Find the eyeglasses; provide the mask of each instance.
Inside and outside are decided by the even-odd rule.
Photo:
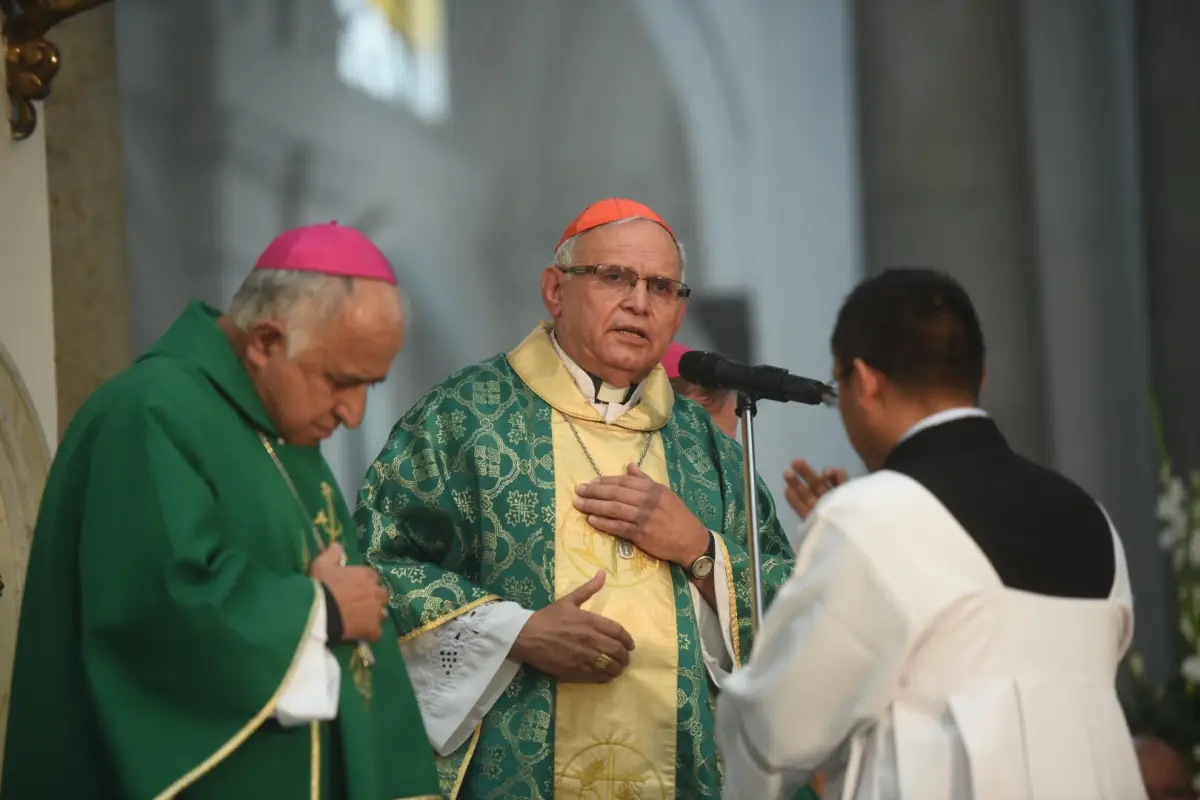
[[[556,265],[559,270],[566,274],[575,276],[594,275],[603,286],[628,292],[635,289],[639,281],[644,281],[650,296],[655,299],[672,301],[689,298],[691,291],[690,287],[680,281],[658,276],[642,276],[630,268],[610,265],[578,266],[567,267]]]

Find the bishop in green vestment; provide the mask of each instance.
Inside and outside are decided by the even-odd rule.
[[[67,428],[49,476],[34,536],[22,608],[0,797],[9,798],[294,798],[372,800],[439,796],[434,763],[391,623],[382,610],[387,595],[360,556],[349,513],[317,444],[338,425],[361,422],[366,384],[384,376],[403,339],[403,311],[393,275],[381,267],[382,256],[357,231],[316,226],[280,236],[239,291],[228,316],[193,303],[144,357],[96,391]]]
[[[437,386],[399,420],[367,476],[356,514],[361,546],[392,592],[392,608],[431,741],[438,752],[442,789],[452,798],[499,800],[513,798],[688,800],[721,796],[721,768],[713,733],[714,700],[720,681],[747,658],[751,647],[749,562],[740,449],[694,401],[675,396],[660,362],[682,319],[689,288],[682,282],[682,252],[665,222],[642,204],[614,199],[595,204],[568,228],[542,281],[543,298],[555,322],[537,327],[516,349],[462,370]],[[764,581],[769,598],[791,571],[793,559],[765,487],[760,487]]]

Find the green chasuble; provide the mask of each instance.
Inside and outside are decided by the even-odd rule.
[[[305,571],[317,548],[341,540],[351,563],[363,563],[352,530],[352,521],[318,448],[281,444],[246,372],[208,307],[194,303],[145,357],[94,393],[67,429],[48,479],[34,537],[22,607],[0,797],[9,798],[257,798],[343,798],[369,800],[437,796],[437,776],[411,686],[389,625],[374,651],[377,662],[369,671],[356,656],[353,643],[331,646],[343,672],[337,720],[283,729],[273,715],[323,593]],[[294,484],[299,502],[263,443],[267,440]]]
[[[489,600],[509,600],[536,611],[556,598],[556,538],[565,506],[556,503],[556,426],[562,418],[561,403],[549,402],[540,379],[528,384],[529,347],[538,350],[536,373],[552,376],[560,393],[564,379],[575,387],[541,327],[519,349],[464,369],[438,385],[396,424],[387,444],[368,473],[356,514],[361,548],[384,577],[392,594],[393,615],[404,639],[421,635]],[[673,594],[675,624],[667,634],[678,639],[677,675],[668,688],[669,717],[674,723],[673,778],[636,785],[601,776],[610,767],[595,759],[574,761],[556,775],[556,680],[529,666],[523,666],[467,743],[450,757],[438,760],[443,792],[449,796],[474,800],[550,799],[560,781],[559,797],[634,798],[672,796],[682,800],[720,797],[721,775],[713,732],[715,690],[704,665],[690,583],[682,567],[668,565],[668,604]],[[727,563],[727,575],[715,574],[716,591],[729,593],[737,623],[729,634],[736,662],[745,663],[751,649],[750,590],[741,450],[697,403],[671,392],[661,367],[650,377],[642,405],[653,390],[663,421],[651,435],[660,441],[670,486],[706,526],[719,535]],[[764,582],[768,600],[791,572],[794,557],[778,523],[770,493],[759,485]],[[604,708],[596,715],[637,720],[640,708]],[[593,412],[595,423],[579,417],[589,436],[603,436],[603,424]],[[635,679],[629,670],[608,686]],[[645,651],[639,646],[629,669]]]

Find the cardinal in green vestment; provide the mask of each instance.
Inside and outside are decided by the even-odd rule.
[[[660,362],[683,319],[690,290],[683,281],[684,254],[667,223],[645,205],[621,198],[597,202],[567,228],[540,286],[553,322],[539,326],[516,349],[460,371],[437,386],[400,419],[367,476],[356,513],[360,545],[391,591],[391,606],[431,743],[438,752],[442,791],[452,798],[495,799],[695,800],[721,796],[721,765],[714,738],[713,701],[723,679],[747,659],[752,644],[747,516],[740,449],[696,402],[675,395]],[[768,599],[791,571],[793,558],[764,485],[760,487],[762,568]]]
[[[377,574],[362,562],[349,513],[317,445],[341,425],[356,427],[364,414],[366,387],[384,378],[404,339],[404,312],[395,277],[384,256],[359,231],[331,224],[289,230],[269,246],[225,313],[193,303],[144,357],[93,394],[66,430],[49,476],[34,535],[21,613],[0,798],[290,798],[373,800],[439,796],[434,763]]]

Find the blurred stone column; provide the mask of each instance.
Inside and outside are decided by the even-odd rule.
[[[82,403],[102,382],[131,363],[131,301],[127,261],[123,163],[114,30],[114,2],[62,22],[49,34],[62,53],[63,65],[43,106],[49,198],[59,435]]]
[[[1138,602],[1137,644],[1153,673],[1164,674],[1170,625],[1165,613],[1168,599],[1164,558],[1157,545],[1154,445],[1150,408],[1150,330],[1143,246],[1132,0],[1022,0],[1032,186],[1042,317],[1048,463],[1080,483],[1103,503],[1123,537],[1134,592]]]
[[[1200,4],[1191,0],[1142,0],[1136,4],[1140,77],[1146,240],[1150,280],[1155,375],[1170,450],[1182,469],[1200,468],[1200,415],[1197,411],[1197,375],[1200,371],[1200,338],[1196,327],[1197,306],[1200,301],[1200,78]]]
[[[1027,160],[1018,7],[1009,0],[950,2],[943,0],[857,0],[855,26],[865,259],[868,275],[891,266],[928,266],[944,270],[962,281],[977,305],[987,337],[989,375],[983,402],[1019,451],[1038,460],[1045,458],[1040,323],[1027,201]]]

